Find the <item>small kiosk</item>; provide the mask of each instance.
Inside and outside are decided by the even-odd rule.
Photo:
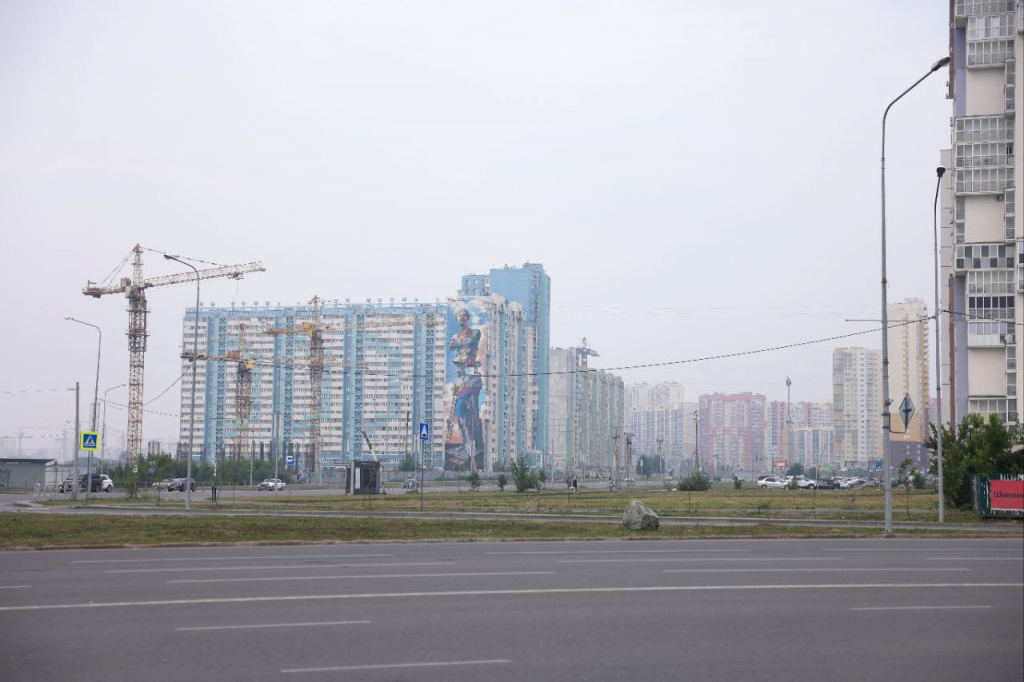
[[[346,493],[351,494],[380,494],[381,488],[380,469],[382,464],[378,461],[360,460],[353,460],[350,466],[349,474],[347,478],[347,486]]]

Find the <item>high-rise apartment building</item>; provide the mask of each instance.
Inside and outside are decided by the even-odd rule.
[[[624,410],[624,383],[622,378],[601,370],[577,371],[577,347],[553,348],[549,350],[550,382],[550,443],[546,449],[551,455],[551,467],[558,471],[592,473],[612,476],[616,470],[623,471],[627,464],[625,457]]]
[[[631,384],[626,386],[625,408],[626,431],[632,434],[632,448],[637,457],[644,455],[652,457],[659,456],[665,460],[666,468],[681,472],[684,463],[691,460],[695,443],[695,416],[698,405],[684,402],[684,386],[674,381],[654,384]]]
[[[323,355],[320,420],[320,463],[323,470],[342,465],[354,458],[374,456],[391,465],[408,454],[418,458],[421,445],[417,434],[420,422],[430,425],[431,438],[422,444],[423,463],[429,468],[492,468],[502,466],[509,453],[522,450],[526,443],[525,386],[526,330],[521,306],[497,296],[457,298],[445,303],[358,303],[322,301],[319,310]],[[187,448],[188,434],[193,435],[193,455],[209,460],[238,456],[291,455],[298,471],[311,471],[313,389],[310,380],[312,306],[244,305],[227,308],[200,307],[197,347],[201,359],[197,367],[195,423],[191,419],[191,365],[187,359],[182,361],[181,412],[181,448]],[[195,309],[187,309],[183,321],[183,348],[191,350],[195,331]],[[247,442],[238,442],[244,405],[248,405]],[[250,375],[245,382],[238,380],[243,371]]]
[[[908,394],[916,408],[908,424],[906,439],[914,441],[924,441],[927,436],[928,408],[931,393],[929,384],[931,375],[929,357],[930,324],[934,323],[923,300],[918,298],[909,298],[901,302],[888,305],[889,339],[889,357],[890,395],[892,402],[890,409],[893,426],[893,440],[897,439],[896,431],[902,429],[901,418],[898,411],[901,402]]]
[[[1010,0],[955,0],[950,3],[950,37],[951,57],[949,95],[953,102],[952,149],[942,153],[942,165],[953,170],[944,176],[942,235],[943,263],[940,285],[943,310],[941,374],[943,423],[958,423],[969,413],[996,414],[1006,422],[1018,422],[1018,398],[1022,389],[1018,367],[1023,359],[1015,336],[1024,318],[1022,293],[1024,283],[1024,232],[1015,205],[1015,189],[1021,180],[1021,168],[1015,162],[1015,149],[1020,147],[1021,130],[1015,119],[1021,103],[1017,63],[1021,63],[1024,25],[1024,4]]]
[[[757,471],[763,468],[766,454],[765,441],[766,399],[764,395],[748,393],[734,394],[701,395],[699,401],[699,454],[702,468],[720,473],[732,470]]]
[[[550,330],[550,279],[541,264],[527,263],[520,267],[492,268],[488,274],[471,274],[462,276],[460,296],[483,296],[494,294],[504,297],[507,301],[519,303],[523,309],[527,330],[529,365],[527,413],[529,448],[538,451],[545,451],[549,443],[548,428],[549,364]]]
[[[786,462],[790,463],[799,461],[795,436],[796,430],[804,428],[823,429],[831,430],[833,415],[832,403],[799,402],[790,404],[787,417],[786,401],[773,401],[768,404],[767,421],[766,445],[769,469],[772,462]],[[831,448],[831,437],[827,440]]]
[[[834,464],[843,468],[861,468],[874,467],[882,458],[883,443],[881,414],[878,408],[882,403],[881,376],[881,354],[879,350],[859,348],[838,348],[833,351],[833,446]]]

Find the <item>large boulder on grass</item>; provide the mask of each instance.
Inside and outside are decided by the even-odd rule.
[[[623,525],[627,530],[642,531],[657,530],[659,527],[659,520],[657,514],[638,499],[633,499],[628,505],[624,513],[623,520]]]

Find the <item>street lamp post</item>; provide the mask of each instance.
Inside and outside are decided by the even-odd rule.
[[[72,316],[65,316],[65,320],[74,322],[94,328],[98,334],[98,344],[96,370],[94,389],[94,397],[91,422],[91,431],[95,432],[97,425],[98,395],[98,383],[100,370],[100,366],[102,342],[102,332],[99,326],[73,318]],[[92,481],[92,450],[90,450],[88,455],[87,464],[87,475],[86,494],[85,499],[88,504]]]
[[[192,479],[193,436],[195,428],[196,377],[198,357],[198,339],[200,296],[200,276],[196,267],[173,255],[164,254],[165,259],[176,261],[194,270],[196,275],[196,291],[195,320],[193,334],[192,373],[190,401],[190,418],[188,440],[187,465],[185,488],[185,509],[190,510]]]
[[[102,428],[100,440],[100,446],[101,450],[100,455],[100,473],[103,473],[104,462],[105,458],[106,426],[107,396],[111,390],[114,390],[125,386],[128,384],[120,384],[120,385],[106,389],[105,390],[102,424]]]
[[[928,72],[916,81],[886,106],[882,121],[881,178],[881,255],[882,373],[883,413],[882,411],[884,488],[885,512],[885,533],[892,534],[892,513],[891,474],[889,464],[890,455],[891,425],[889,385],[887,289],[886,258],[886,198],[885,167],[885,127],[888,114],[893,105],[928,77],[950,62],[950,58],[946,56],[934,63]]]
[[[936,375],[937,379],[936,388],[936,405],[937,415],[936,448],[938,483],[938,523],[944,523],[943,474],[943,440],[941,388],[942,383],[941,368],[941,308],[939,294],[940,257],[937,212],[939,194],[942,177],[945,171],[945,167],[939,166],[936,170],[937,176],[935,197],[933,205],[933,222],[935,273],[935,283]]]

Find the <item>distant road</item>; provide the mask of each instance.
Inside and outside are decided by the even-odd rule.
[[[453,543],[0,552],[0,669],[9,680],[315,680],[562,681],[795,680],[1021,680],[1024,663],[1024,540],[985,539],[758,540]]]

